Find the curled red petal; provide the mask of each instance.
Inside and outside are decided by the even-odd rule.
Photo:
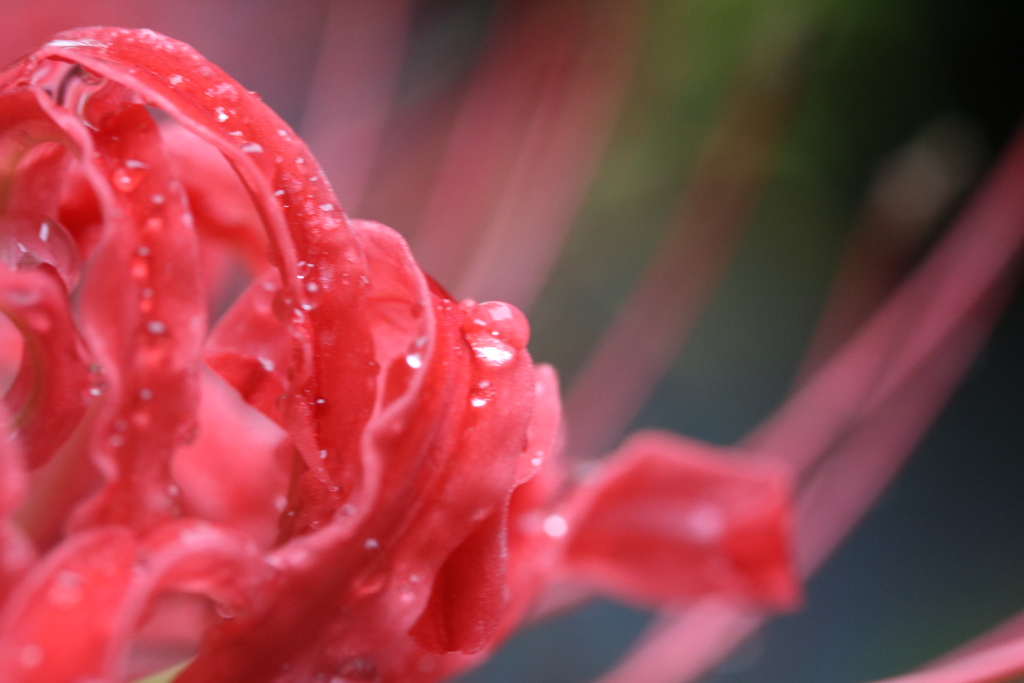
[[[722,449],[663,432],[642,432],[632,436],[601,472],[577,491],[564,520],[549,517],[544,528],[551,535],[568,535],[565,556],[566,570],[577,578],[625,599],[644,604],[687,601],[710,592],[777,607],[792,607],[799,600],[800,588],[790,554],[790,483],[787,469],[772,462],[741,460]]]
[[[421,646],[435,652],[459,651],[470,654],[480,651],[488,645],[495,635],[502,616],[506,598],[507,560],[506,515],[504,508],[485,519],[448,557],[440,569],[434,582],[430,598],[424,611],[410,632]]]
[[[228,159],[251,194],[270,237],[272,260],[282,273],[282,288],[274,310],[285,324],[293,345],[288,364],[288,386],[283,398],[283,418],[303,459],[309,463],[321,452],[357,453],[360,434],[372,406],[375,372],[369,335],[363,322],[364,266],[359,249],[339,206],[314,159],[286,125],[254,96],[187,46],[149,31],[96,28],[65,32],[0,77],[0,84],[8,87],[31,79],[51,57],[81,65],[89,72],[128,88],[146,103],[163,109],[182,125],[215,147]],[[320,398],[329,404],[348,406],[341,419],[319,420],[315,406]],[[327,380],[347,376],[344,386]]]
[[[503,613],[504,599],[484,572],[467,575],[459,554],[484,556],[499,577],[506,557],[501,523],[484,523],[501,517],[515,483],[518,464],[528,443],[527,428],[536,392],[536,378],[525,347],[528,333],[521,315],[502,304],[459,305],[434,293],[397,233],[376,224],[354,224],[371,270],[367,312],[375,338],[375,359],[382,371],[374,413],[363,435],[360,484],[331,519],[282,545],[270,558],[282,570],[282,580],[271,589],[271,599],[280,607],[271,614],[235,619],[213,633],[193,665],[182,674],[181,682],[301,680],[318,675],[341,675],[355,667],[388,681],[401,680],[424,650],[407,634],[433,599],[435,605],[453,600],[462,605],[483,597],[475,613],[482,628],[448,618],[454,611],[439,609],[440,622],[425,617],[422,628],[443,630],[419,636],[444,648],[474,649],[493,638]],[[289,505],[315,523],[309,499],[293,498]],[[442,567],[452,557],[466,583],[456,586]],[[416,677],[428,681],[440,675],[440,668]],[[327,453],[325,469],[331,467],[332,454]]]
[[[202,377],[198,435],[195,441],[176,452],[172,465],[173,478],[181,493],[180,497],[184,513],[236,531],[252,539],[263,548],[268,548],[278,535],[278,517],[284,508],[288,471],[278,456],[278,450],[285,436],[281,429],[242,401],[238,394],[211,373],[205,372]]]
[[[279,424],[284,424],[281,398],[285,393],[288,382],[286,372],[288,367],[291,348],[291,340],[286,327],[273,313],[273,303],[280,286],[280,276],[276,270],[267,270],[252,282],[217,324],[206,344],[205,359],[208,365],[240,393],[245,400]]]
[[[55,276],[38,270],[15,273],[0,265],[0,308],[17,326],[25,340],[21,368],[5,399],[13,418],[13,430],[23,445],[28,466],[35,468],[43,465],[69,437],[85,413],[93,384],[88,368],[90,360],[73,321],[64,289]]]
[[[121,680],[127,667],[130,640],[154,598],[164,591],[182,591],[201,595],[239,611],[259,604],[259,587],[273,575],[249,542],[206,523],[184,520],[161,526],[141,541],[124,527],[107,526],[76,534],[60,545],[19,584],[0,614],[0,679],[11,682],[77,683],[90,677],[100,680]]]

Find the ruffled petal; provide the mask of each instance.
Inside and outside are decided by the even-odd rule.
[[[787,469],[772,462],[746,460],[723,449],[662,432],[640,432],[631,437],[596,476],[581,487],[568,504],[564,523],[548,530],[566,536],[565,570],[576,578],[629,601],[645,604],[689,601],[700,595],[719,594],[776,607],[792,608],[800,598],[799,582],[790,554],[790,483]]]
[[[31,270],[14,273],[0,265],[0,308],[15,324],[21,332],[25,341],[20,370],[4,399],[13,417],[13,429],[23,446],[28,465],[34,469],[46,463],[71,434],[85,413],[93,386],[93,378],[89,370],[90,359],[73,321],[64,288],[53,274],[38,270]]]
[[[127,667],[130,640],[154,598],[165,591],[189,592],[206,597],[235,612],[259,606],[259,587],[273,576],[249,542],[204,523],[185,519],[159,528],[141,542],[126,528],[109,526],[83,532],[70,538],[46,557],[18,586],[0,613],[0,679],[11,682],[77,683],[90,677],[100,680],[121,680]]]

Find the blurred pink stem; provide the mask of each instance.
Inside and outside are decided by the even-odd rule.
[[[813,572],[876,499],[955,387],[996,320],[1024,238],[1024,194],[1018,191],[1024,173],[1024,134],[1020,132],[986,183],[935,252],[841,352],[767,421],[749,442],[757,451],[785,458],[803,473],[824,455],[830,456],[802,488],[798,503],[800,548],[798,561],[805,574]],[[648,683],[682,683],[703,674],[726,648],[716,641],[712,650],[687,645],[701,640],[705,628],[690,611],[663,625],[600,683],[624,683],[641,679]],[[1024,673],[1024,645],[1014,640],[934,669],[885,683],[994,683]],[[737,607],[731,617],[717,613],[713,624],[726,642],[743,640],[741,625],[751,628],[749,614]],[[659,637],[658,633],[673,633],[673,639]]]
[[[845,248],[818,325],[806,351],[796,384],[801,384],[850,338],[899,282],[942,217],[960,196],[973,176],[979,154],[971,130],[956,120],[938,120],[929,124],[910,142],[889,158],[874,177],[858,221]]]
[[[751,220],[773,168],[780,142],[795,100],[801,69],[796,67],[806,48],[807,26],[799,25],[768,48],[754,49],[711,131],[680,198],[675,217],[641,277],[574,382],[565,404],[574,457],[592,458],[606,451],[628,426],[673,362],[721,279],[747,225]]]
[[[880,680],[875,683],[1000,683],[1018,680],[1024,673],[1024,638],[1018,638],[955,659],[946,663],[901,676]]]
[[[505,2],[495,18],[493,33],[462,108],[421,224],[413,237],[414,250],[426,270],[460,297],[504,300],[528,310],[546,280],[591,181],[624,97],[642,38],[647,0],[614,0],[593,5],[577,0],[550,0],[546,2]]]
[[[342,204],[351,212],[358,208],[391,104],[393,93],[401,65],[412,11],[413,0],[375,0],[368,2],[335,0],[331,3],[327,25],[302,127],[303,136],[316,156]]]

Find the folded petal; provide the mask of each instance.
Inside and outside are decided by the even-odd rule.
[[[129,641],[155,597],[168,590],[199,594],[238,612],[259,604],[258,587],[272,576],[253,546],[243,539],[212,526],[192,520],[184,520],[159,527],[142,542],[124,527],[107,526],[75,534],[59,546],[18,585],[0,613],[0,679],[11,682],[77,683],[83,680],[121,680],[127,664]]]
[[[769,461],[754,461],[723,449],[662,432],[640,432],[631,437],[597,475],[580,487],[568,504],[563,522],[550,524],[549,533],[566,536],[565,569],[571,576],[629,601],[647,604],[688,601],[711,592],[775,607],[792,607],[800,598],[799,582],[790,555],[789,477],[786,469]]]
[[[13,417],[13,431],[21,442],[29,467],[35,468],[45,463],[68,438],[85,413],[93,386],[93,378],[89,370],[90,358],[73,320],[64,288],[54,274],[39,270],[31,270],[14,273],[0,265],[0,310],[10,318],[22,333],[24,345],[20,370],[4,399]]]

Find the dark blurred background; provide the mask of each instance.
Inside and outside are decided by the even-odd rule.
[[[901,234],[896,279],[933,241],[1012,134],[1024,107],[1024,3],[1011,0],[587,0],[409,0],[179,0],[175,2],[0,0],[0,58],[9,62],[63,28],[99,24],[147,27],[189,42],[262,98],[312,142],[350,214],[383,221],[423,244],[438,184],[473,90],[491,67],[492,88],[529,88],[532,80],[502,82],[502,58],[527,69],[544,47],[590,17],[613,17],[586,34],[623,66],[617,92],[605,98],[606,134],[594,133],[591,163],[570,164],[560,178],[583,189],[562,219],[568,236],[550,250],[554,268],[530,277],[539,296],[523,295],[534,326],[533,355],[557,367],[569,387],[670,226],[680,194],[694,182],[705,143],[732,120],[728,108],[765,83],[778,108],[747,111],[737,120],[759,126],[772,116],[779,134],[762,179],[749,190],[752,210],[728,267],[681,353],[635,418],[632,427],[658,426],[721,444],[736,442],[779,404],[794,383],[846,242],[878,202],[900,202],[911,194],[898,169],[929,174],[909,162],[936,152],[946,173],[910,234]],[[778,618],[710,676],[711,680],[774,683],[845,683],[894,674],[933,658],[1024,608],[1024,299],[1018,295],[972,372],[887,495],[810,584],[804,609]],[[524,631],[466,682],[570,683],[592,679],[618,659],[647,622],[645,614],[606,602]],[[634,34],[601,36],[618,13],[641,20]],[[473,152],[487,160],[490,138],[469,136]],[[557,5],[574,6],[576,20],[542,15]],[[436,245],[423,259],[430,270],[446,269]],[[445,283],[486,295],[488,284]],[[508,128],[513,153],[525,130]],[[570,120],[555,143],[576,131]],[[524,15],[538,20],[515,28]]]

